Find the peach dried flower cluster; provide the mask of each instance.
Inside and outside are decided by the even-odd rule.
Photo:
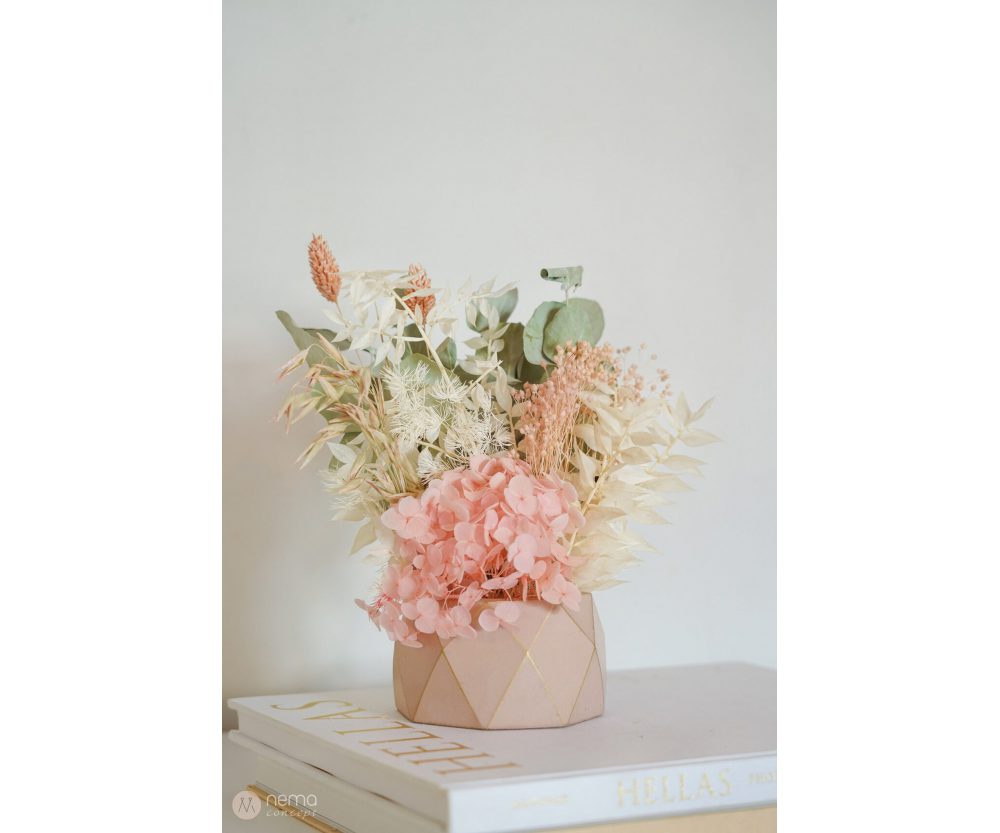
[[[623,373],[619,352],[607,344],[597,347],[584,342],[556,347],[555,368],[543,384],[525,384],[522,391],[515,393],[515,399],[523,405],[518,426],[523,438],[520,447],[534,472],[553,472],[562,470],[571,449],[573,430],[584,407],[580,394],[601,385],[615,389],[622,402],[641,401],[643,381],[634,364]]]
[[[385,570],[378,598],[367,609],[372,619],[394,640],[413,646],[419,645],[419,633],[436,633],[440,638],[474,637],[473,616],[481,599],[498,599],[498,605],[478,606],[478,627],[488,631],[515,623],[519,607],[505,602],[537,598],[577,609],[582,595],[571,579],[573,562],[567,540],[584,524],[574,488],[556,477],[535,477],[526,462],[509,456],[494,457],[478,456],[471,459],[468,468],[451,470],[431,482],[421,496],[403,498],[382,514],[382,523],[395,533],[397,559]]]

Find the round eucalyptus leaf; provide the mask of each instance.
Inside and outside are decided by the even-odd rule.
[[[547,301],[539,305],[535,310],[524,328],[523,340],[524,354],[527,360],[537,365],[541,365],[545,360],[542,351],[543,341],[545,330],[556,313],[566,307],[565,303],[557,301]]]
[[[523,335],[524,327],[519,323],[511,323],[503,338],[503,348],[499,351],[498,356],[501,365],[509,377],[516,378],[518,365],[523,355]]]
[[[603,333],[604,325],[603,313],[599,304],[589,299],[570,298],[561,309],[557,310],[545,327],[542,342],[542,352],[549,361],[554,359],[557,346],[570,342],[574,343],[584,341],[595,346]]]

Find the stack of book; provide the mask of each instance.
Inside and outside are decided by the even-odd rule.
[[[263,802],[317,830],[350,833],[506,833],[540,830],[626,830],[630,833],[759,833],[776,829],[776,672],[744,664],[718,664],[616,672],[608,674],[606,714],[584,723],[557,729],[479,731],[410,723],[395,710],[391,688],[238,698],[228,702],[239,716],[239,728],[230,733],[230,739],[257,755],[256,782],[247,786]]]

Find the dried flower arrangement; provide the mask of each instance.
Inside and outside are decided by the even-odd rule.
[[[700,473],[701,462],[676,450],[715,442],[716,436],[695,426],[711,402],[690,410],[683,395],[672,397],[665,370],[649,385],[625,350],[600,343],[605,321],[599,304],[572,294],[582,281],[581,267],[542,270],[542,277],[562,284],[564,300],[543,302],[524,324],[509,320],[519,297],[516,287],[466,286],[456,293],[433,286],[421,265],[402,270],[342,272],[323,238],[315,236],[307,249],[312,276],[320,294],[334,305],[326,310],[333,329],[300,328],[285,311],[277,314],[300,350],[283,368],[282,376],[305,369],[281,413],[289,425],[317,412],[326,424],[300,458],[304,464],[325,448],[333,454],[324,481],[338,503],[338,519],[362,521],[352,552],[368,549],[381,568],[373,602],[359,602],[377,626],[402,645],[420,647],[420,634],[467,638],[515,624],[521,601],[535,599],[576,610],[584,593],[615,585],[619,571],[637,562],[636,551],[652,548],[628,529],[628,522],[663,523],[656,509],[665,494],[689,489],[682,476]],[[460,312],[474,335],[463,343],[472,351],[461,359],[454,333]]]

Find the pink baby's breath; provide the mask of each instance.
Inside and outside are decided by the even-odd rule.
[[[523,438],[520,447],[534,472],[540,474],[562,470],[565,464],[573,431],[583,407],[580,394],[601,385],[614,389],[621,402],[636,401],[642,398],[643,381],[635,364],[623,371],[621,359],[622,351],[616,351],[609,345],[593,346],[585,341],[557,346],[554,369],[543,384],[527,384],[515,395],[518,401],[524,403],[519,425]]]

